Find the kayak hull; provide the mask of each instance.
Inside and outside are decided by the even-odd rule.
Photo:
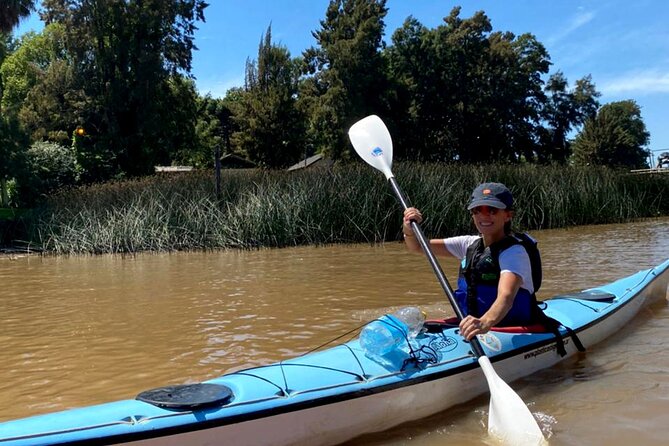
[[[471,399],[488,391],[486,380],[468,344],[459,336],[455,327],[444,327],[436,331],[419,335],[410,346],[406,344],[382,357],[372,357],[365,354],[356,339],[338,346],[279,363],[228,374],[207,382],[228,387],[234,396],[226,403],[194,408],[166,408],[136,400],[126,400],[0,423],[0,446],[60,444],[207,445],[334,445],[366,433],[382,431],[406,422],[426,417]],[[620,330],[648,303],[666,297],[669,283],[669,259],[660,265],[612,283],[571,295],[559,296],[546,301],[546,313],[574,330],[585,348],[593,346]],[[551,366],[578,352],[572,339],[563,331],[566,356],[559,356],[553,333],[520,333],[492,331],[479,339],[501,379],[510,382]]]

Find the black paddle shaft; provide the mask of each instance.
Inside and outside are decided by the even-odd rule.
[[[419,223],[411,219],[411,227],[421,247],[426,255],[431,266],[438,280],[459,320],[464,319],[464,314],[460,308],[454,296],[453,290],[429,244],[423,233]],[[407,199],[403,193],[394,177],[390,177],[389,182],[396,196],[400,202],[404,210],[410,207]],[[485,355],[477,337],[473,337],[470,342],[473,350],[477,358]]]

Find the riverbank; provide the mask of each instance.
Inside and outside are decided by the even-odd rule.
[[[49,198],[43,207],[24,214],[21,218],[22,239],[46,253],[71,254],[128,253],[143,251],[160,251],[274,247],[364,242],[369,243],[396,240],[400,237],[401,211],[382,176],[360,162],[348,165],[294,172],[253,170],[223,171],[221,195],[217,197],[212,172],[200,171],[97,185],[64,191]],[[472,227],[465,205],[474,186],[483,181],[498,181],[507,184],[514,193],[517,204],[515,223],[519,229],[530,230],[592,224],[626,222],[644,218],[669,215],[669,202],[661,197],[669,196],[669,176],[634,176],[604,168],[580,168],[526,165],[520,166],[472,166],[405,163],[394,166],[395,175],[405,192],[426,217],[424,228],[427,234],[445,236],[472,232]]]

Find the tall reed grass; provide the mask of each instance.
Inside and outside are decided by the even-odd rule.
[[[331,168],[293,172],[275,171],[223,171],[221,199],[216,197],[212,173],[203,171],[91,186],[64,191],[50,198],[44,207],[27,218],[30,239],[46,251],[59,254],[92,253],[125,253],[143,251],[197,250],[227,248],[283,247],[294,245],[398,240],[401,229],[401,210],[381,174],[359,163]],[[515,225],[522,229],[549,228],[577,225],[618,222],[669,214],[669,175],[632,176],[602,168],[576,168],[527,166],[470,166],[404,163],[396,165],[393,171],[410,200],[427,216],[423,227],[429,236],[444,236],[474,232],[465,206],[471,191],[480,181],[504,182],[513,192],[517,203]]]

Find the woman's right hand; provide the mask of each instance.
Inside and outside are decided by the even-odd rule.
[[[411,227],[411,221],[415,221],[420,224],[423,219],[421,212],[417,208],[411,207],[404,210],[403,223],[403,230],[404,234],[409,236],[413,235],[413,231]]]

